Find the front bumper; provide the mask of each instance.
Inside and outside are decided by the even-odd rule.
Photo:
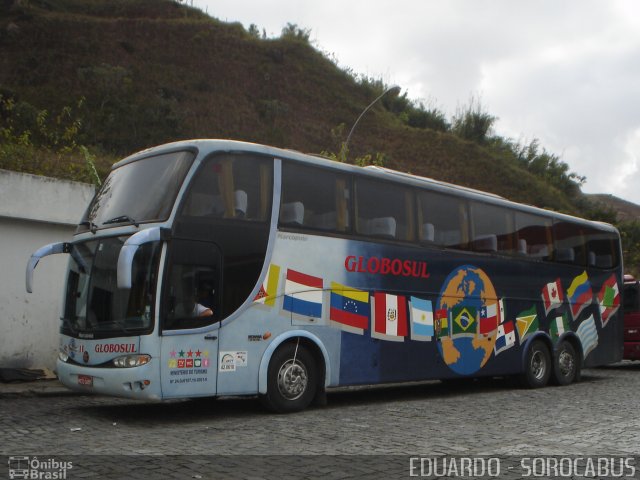
[[[56,367],[58,376],[61,383],[72,390],[87,393],[94,393],[128,398],[157,400],[161,400],[161,389],[158,363],[152,360],[145,365],[139,367],[125,368],[95,368],[66,363],[58,358]]]

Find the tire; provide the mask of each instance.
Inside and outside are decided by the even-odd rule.
[[[557,348],[553,364],[553,382],[557,385],[563,386],[568,385],[577,380],[579,376],[580,363],[577,352],[571,343],[563,340]]]
[[[549,381],[552,371],[552,365],[550,352],[546,344],[539,340],[534,340],[530,345],[525,358],[525,370],[521,377],[523,385],[527,388],[540,388],[545,386]]]
[[[318,380],[316,363],[313,356],[305,346],[294,343],[287,343],[276,350],[269,363],[267,383],[267,392],[262,398],[264,404],[271,410],[278,413],[288,413],[302,410],[311,404],[316,394]]]

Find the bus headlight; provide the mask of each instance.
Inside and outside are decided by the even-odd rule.
[[[67,353],[63,351],[59,351],[59,355],[58,355],[60,360],[65,363],[68,361],[69,357]]]
[[[151,355],[141,354],[136,354],[134,355],[128,355],[117,357],[112,360],[113,365],[118,368],[125,368],[136,367],[144,365],[148,363],[151,359]]]

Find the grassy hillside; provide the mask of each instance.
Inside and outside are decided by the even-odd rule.
[[[101,177],[116,158],[151,145],[187,138],[230,138],[269,144],[308,152],[337,151],[346,134],[338,138],[331,132],[341,125],[346,133],[364,107],[382,91],[380,82],[362,81],[337,66],[310,45],[304,31],[291,26],[279,39],[265,39],[239,25],[220,22],[194,9],[166,0],[5,0],[0,25],[0,87],[4,136],[13,147],[0,152],[0,167],[56,176],[89,179],[84,160],[93,157]],[[510,199],[572,213],[585,213],[587,208],[577,186],[568,179],[570,189],[558,188],[554,171],[544,162],[542,174],[503,141],[482,136],[479,141],[469,140],[451,125],[432,129],[414,119],[427,113],[401,97],[378,103],[363,119],[352,139],[349,159],[369,153],[380,153],[385,166],[500,194]],[[26,130],[28,139],[19,140]]]

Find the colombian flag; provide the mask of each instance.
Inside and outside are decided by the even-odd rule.
[[[330,307],[330,320],[337,322],[343,326],[350,327],[361,330],[365,330],[368,328],[370,311],[369,300],[369,293],[352,287],[345,286],[335,282],[331,282]]]
[[[583,273],[574,278],[567,290],[568,299],[570,303],[572,316],[575,321],[584,308],[588,306],[591,303],[593,296],[591,285],[585,270]]]

